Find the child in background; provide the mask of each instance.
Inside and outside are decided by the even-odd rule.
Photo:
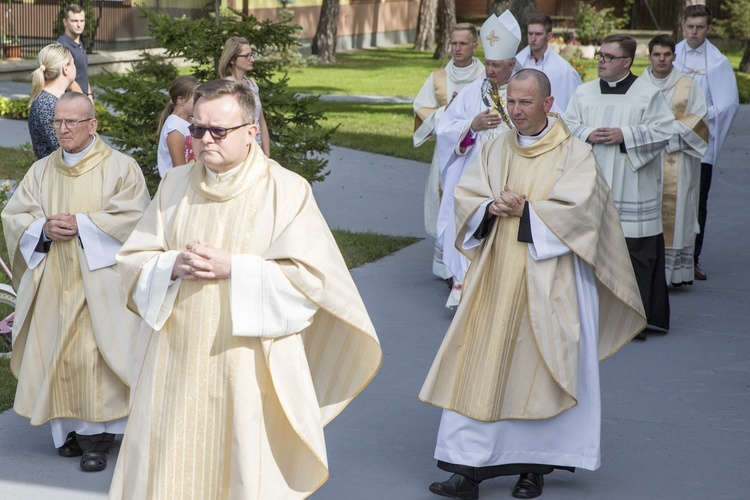
[[[199,82],[192,76],[180,76],[171,84],[169,91],[170,101],[162,113],[157,134],[159,141],[157,153],[157,166],[160,177],[164,177],[167,171],[176,166],[186,164],[186,138],[190,137],[188,129],[193,110],[193,94]]]

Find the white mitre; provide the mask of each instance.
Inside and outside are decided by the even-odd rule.
[[[509,10],[505,10],[499,17],[493,14],[483,25],[480,31],[480,36],[484,51],[485,59],[494,60],[505,60],[514,58],[521,40],[521,29],[515,17],[511,14]]]

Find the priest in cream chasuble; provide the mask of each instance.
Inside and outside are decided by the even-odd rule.
[[[203,83],[196,92],[192,134],[199,162],[169,171],[153,202],[118,256],[131,308],[143,317],[145,324],[137,351],[142,362],[133,369],[135,388],[130,419],[110,491],[110,498],[148,499],[294,499],[307,497],[329,478],[323,429],[373,378],[381,362],[381,351],[373,326],[332,235],[316,205],[308,182],[265,156],[254,139],[258,127],[252,122],[254,97],[243,85],[224,80]]]
[[[38,426],[50,421],[55,445],[63,456],[80,456],[90,449],[75,437],[108,434],[108,442],[124,430],[128,409],[127,371],[134,337],[141,321],[126,308],[118,277],[115,255],[138,221],[150,201],[142,171],[133,159],[112,149],[96,133],[97,126],[90,100],[82,94],[68,93],[59,100],[55,108],[56,130],[62,148],[33,164],[2,212],[3,228],[11,261],[17,298],[11,370],[19,380],[13,410]],[[87,458],[81,459],[81,468],[92,471],[106,468],[106,456],[96,456],[94,469],[86,469]],[[75,442],[74,449],[63,448]]]
[[[643,309],[620,223],[609,189],[596,164],[591,148],[571,135],[559,115],[545,113],[551,106],[548,79],[538,70],[525,69],[512,78],[508,91],[509,113],[517,128],[483,147],[477,160],[467,169],[456,190],[458,233],[456,243],[471,260],[465,283],[464,296],[420,393],[421,400],[444,409],[435,454],[441,469],[469,478],[435,483],[429,489],[438,494],[475,491],[481,481],[497,475],[551,472],[553,467],[598,469],[600,412],[598,361],[612,355],[645,326]],[[507,206],[506,196],[515,196],[515,209],[497,212],[496,205]],[[535,78],[548,82],[541,90],[535,90]]]

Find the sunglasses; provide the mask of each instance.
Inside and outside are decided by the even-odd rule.
[[[213,127],[205,127],[193,124],[189,125],[188,129],[191,136],[196,139],[202,139],[207,131],[214,140],[223,140],[230,132],[245,126],[253,123],[245,123],[231,128]]]

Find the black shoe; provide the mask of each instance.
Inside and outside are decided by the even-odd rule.
[[[460,474],[453,474],[447,481],[441,482],[434,482],[429,487],[429,491],[437,495],[450,498],[454,498],[474,500],[478,500],[479,496],[479,483],[472,480],[467,477]]]
[[[93,450],[87,450],[80,459],[80,467],[83,471],[90,472],[97,472],[105,470],[107,463],[107,456],[105,453]]]
[[[542,474],[530,473],[521,474],[513,490],[512,496],[518,498],[535,498],[541,496],[544,482]]]
[[[68,458],[81,456],[83,452],[77,440],[76,433],[71,431],[67,436],[65,441],[63,445],[58,449],[58,453],[60,456]]]

